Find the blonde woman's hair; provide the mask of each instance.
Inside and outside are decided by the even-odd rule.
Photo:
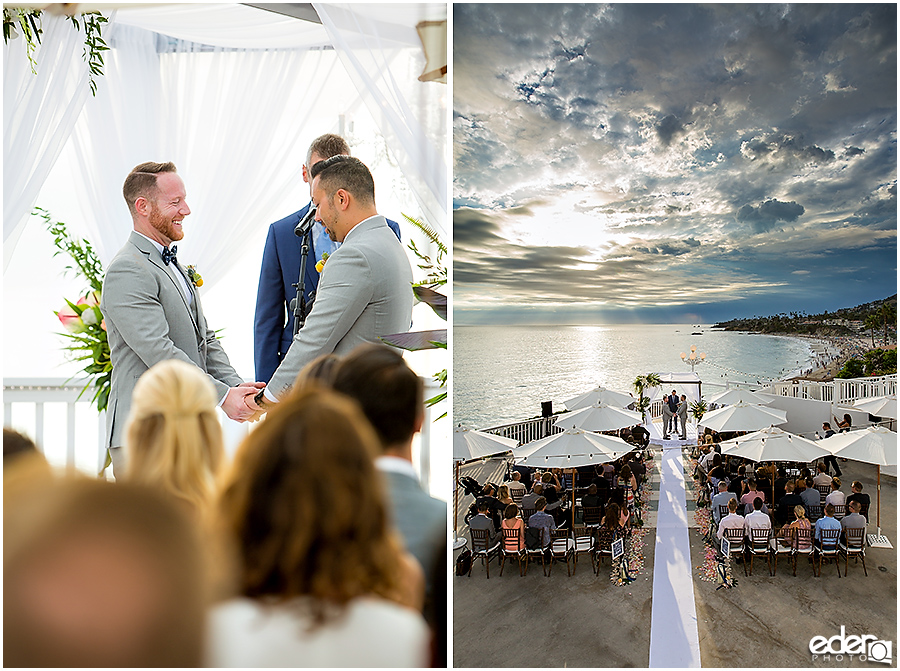
[[[230,469],[225,473],[216,509],[218,530],[235,545],[240,564],[238,590],[243,596],[284,602],[306,595],[314,624],[319,624],[335,616],[354,598],[376,595],[402,604],[403,584],[401,545],[389,525],[384,487],[373,462],[380,449],[378,438],[355,402],[329,389],[311,387],[288,396],[269,413],[265,421],[241,443]]]
[[[126,480],[158,487],[176,499],[186,503],[198,513],[203,514],[213,498],[215,477],[223,460],[224,453],[222,431],[216,413],[217,401],[214,387],[205,374],[196,367],[179,360],[166,360],[155,365],[144,374],[135,386],[125,439],[127,454]]]
[[[796,505],[794,509],[795,514],[797,519],[800,520],[805,518],[805,509],[803,505]]]
[[[498,491],[498,498],[500,499],[511,498],[510,493],[509,487],[506,485],[500,485]]]

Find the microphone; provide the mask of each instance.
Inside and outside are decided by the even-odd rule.
[[[306,215],[297,225],[294,230],[295,235],[302,237],[311,227],[315,219],[317,208],[311,206]]]

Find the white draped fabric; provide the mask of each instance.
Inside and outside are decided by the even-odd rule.
[[[70,135],[89,93],[88,66],[82,59],[83,33],[76,31],[68,19],[44,15],[42,44],[36,47],[34,57],[37,63],[36,74],[32,72],[26,53],[23,36],[4,44],[3,112],[4,116],[3,141],[4,162],[3,183],[3,219],[4,269],[8,264],[11,254],[37,200],[40,190]]]
[[[308,139],[300,135],[305,121],[337,62],[332,53],[319,50],[203,50],[195,42],[170,41],[143,29],[118,24],[109,38],[115,46],[97,98],[88,101],[76,132],[75,149],[81,168],[74,176],[87,200],[81,208],[93,215],[85,222],[102,261],[107,262],[124,242],[130,230],[120,188],[124,176],[136,165],[147,160],[173,160],[187,186],[187,201],[194,212],[190,219],[191,233],[181,246],[182,256],[197,267],[210,287],[237,265],[244,250],[241,243],[255,227],[282,214],[267,211],[266,201],[279,199],[293,187]]]
[[[426,63],[414,26],[417,20],[447,18],[440,16],[442,5],[396,5],[387,10],[381,5],[377,15],[363,5],[341,5],[313,3],[336,49],[362,97],[388,143],[425,216],[426,222],[447,239],[446,211],[447,205],[446,114],[434,112],[445,108],[446,89],[442,84],[416,82],[416,78]],[[397,70],[391,54],[398,48],[408,50],[413,48],[420,57],[416,62],[417,70]],[[408,19],[401,23],[396,21],[399,15]]]
[[[414,80],[425,61],[414,28],[417,19],[434,19],[446,5],[397,5],[316,6],[328,27],[237,4],[120,8],[103,35],[110,47],[96,97],[89,97],[86,69],[81,60],[82,36],[63,20],[44,15],[44,45],[39,57],[52,65],[40,68],[37,79],[30,73],[22,44],[7,44],[4,86],[4,268],[50,170],[70,135],[77,167],[73,175],[90,239],[105,264],[128,237],[127,212],[119,189],[130,168],[145,160],[174,161],[186,184],[191,215],[191,234],[180,248],[210,286],[234,268],[244,249],[242,243],[250,231],[287,213],[273,208],[296,184],[309,140],[303,126],[326,85],[350,66],[353,83],[328,96],[327,105],[338,113],[366,102],[416,198],[426,221],[446,236],[445,86]],[[407,70],[395,75],[388,64]],[[325,46],[334,40],[337,52]]]

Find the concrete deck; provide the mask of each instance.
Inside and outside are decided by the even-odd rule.
[[[585,555],[570,578],[561,563],[546,578],[538,565],[531,564],[525,577],[520,577],[517,566],[507,563],[501,578],[497,561],[492,562],[489,580],[480,561],[475,564],[471,577],[454,577],[453,665],[457,667],[647,667],[649,660],[657,475],[655,469],[651,481],[655,486],[650,513],[645,515],[644,568],[634,583],[622,588],[609,582],[609,560],[595,577]],[[735,588],[717,590],[718,583],[701,581],[699,568],[703,562],[704,546],[698,530],[691,527],[690,538],[702,667],[871,667],[873,662],[853,658],[813,660],[808,648],[812,636],[835,637],[843,624],[847,635],[871,634],[895,643],[893,663],[896,667],[897,595],[897,549],[866,548],[868,577],[864,576],[861,564],[850,561],[849,576],[838,578],[834,564],[823,565],[822,575],[814,578],[811,566],[801,559],[795,578],[783,557],[773,578],[763,562],[755,562],[753,576],[745,577],[741,565],[734,566]],[[843,489],[849,492],[849,483],[858,479],[872,498],[870,533],[874,533],[876,502],[876,467],[850,461],[841,462]],[[897,548],[896,479],[882,474],[881,527],[883,532]],[[461,474],[501,483],[505,469],[502,460],[496,459],[465,466]],[[460,499],[458,519],[460,537],[469,537],[462,520],[471,499]],[[688,519],[693,522],[693,502],[688,500]]]

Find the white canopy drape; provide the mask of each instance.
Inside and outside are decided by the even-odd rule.
[[[119,191],[125,174],[135,165],[146,160],[174,160],[186,183],[189,204],[195,211],[183,249],[211,285],[234,268],[249,230],[286,213],[267,210],[267,203],[280,200],[296,182],[308,141],[303,126],[323,87],[345,65],[355,86],[346,86],[340,100],[330,97],[325,103],[336,110],[350,109],[364,99],[412,190],[427,222],[446,235],[446,88],[439,84],[416,82],[414,71],[425,63],[414,27],[418,19],[433,19],[447,8],[439,3],[387,7],[383,5],[316,5],[325,27],[240,5],[192,5],[119,9],[104,34],[110,47],[96,97],[88,97],[87,69],[81,61],[82,37],[64,20],[44,15],[44,43],[39,52],[39,79],[30,74],[23,47],[12,40],[6,47],[4,126],[4,268],[45,180],[74,127],[73,149],[78,167],[74,175],[88,232],[102,261],[107,262],[128,236],[127,213]],[[395,76],[391,65],[406,69]],[[419,56],[411,67],[409,54]]]
[[[39,192],[71,133],[89,93],[88,66],[82,59],[83,35],[65,18],[44,16],[42,43],[35,48],[34,57],[38,65],[34,74],[28,61],[23,37],[9,40],[4,46],[3,112],[4,116],[3,141],[4,162],[3,181],[3,235],[5,268],[38,197]]]

